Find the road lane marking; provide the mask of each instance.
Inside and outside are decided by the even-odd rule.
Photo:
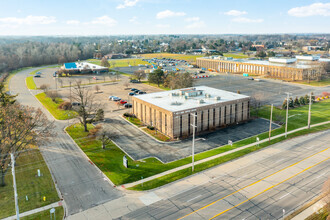
[[[289,195],[291,193],[288,193],[279,198],[279,200],[280,200]]]
[[[199,195],[187,201],[188,202],[189,202],[198,198],[202,196],[203,195]]]
[[[206,208],[228,197],[248,187],[256,184],[271,176],[272,176],[284,170],[296,165],[297,164],[314,156],[323,152],[327,151],[330,148],[327,148],[323,150],[309,156],[299,161],[284,168],[259,180],[242,188],[231,193],[211,203],[196,210],[192,212],[187,214],[184,216],[177,219],[178,220],[180,220],[190,215]]]
[[[235,208],[244,203],[251,200],[252,199],[273,188],[276,186],[280,185],[281,183],[285,182],[302,173],[318,165],[323,162],[324,162],[329,159],[329,157],[325,159],[307,168],[288,178],[270,187],[255,195],[232,207],[225,210],[210,218],[210,220],[214,219],[214,218],[219,216],[225,213],[226,212],[230,211],[231,209]]]

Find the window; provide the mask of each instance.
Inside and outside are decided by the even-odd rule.
[[[235,104],[235,117],[234,121],[237,122],[238,117],[236,116],[238,115],[237,108],[237,104]]]
[[[201,113],[201,132],[203,129],[203,115],[204,115],[202,110]]]
[[[180,115],[180,137],[182,137],[182,115]]]
[[[207,122],[207,129],[209,129],[209,124],[210,120],[209,113],[210,115],[210,110],[208,109]]]
[[[167,115],[165,113],[165,132],[167,135]]]
[[[213,127],[215,127],[215,109],[213,109]]]
[[[242,102],[242,106],[241,110],[242,108],[241,115],[241,120],[243,120],[243,116],[244,108],[244,104]]]
[[[191,118],[191,114],[188,114],[188,134],[190,134],[191,121],[190,116]]]

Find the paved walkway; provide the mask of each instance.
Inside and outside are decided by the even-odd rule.
[[[150,181],[163,176],[173,173],[177,171],[185,169],[192,166],[191,163],[190,163],[164,172],[138,181],[122,185],[123,188],[128,188],[140,184],[144,182]],[[258,143],[254,142],[256,143],[249,144],[223,153],[212,156],[195,162],[195,165],[203,163],[232,153],[251,147],[256,145]],[[288,134],[290,134],[309,128],[307,127],[308,126],[293,130],[288,132]],[[328,124],[330,123],[330,121],[325,121],[327,122],[324,122],[312,125],[310,126],[313,127]],[[285,133],[270,137],[271,140],[279,138],[285,136]],[[267,142],[269,139],[267,138],[260,141],[259,140],[259,144]]]
[[[22,213],[19,214],[19,217],[29,216],[30,215],[44,211],[48,210],[52,208],[56,208],[57,207],[62,206],[62,202],[60,201],[58,202],[56,202],[43,207],[38,208]],[[16,219],[16,215],[15,215],[13,216],[12,216],[2,219],[3,220],[12,220]]]

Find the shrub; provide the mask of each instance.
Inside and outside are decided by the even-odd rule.
[[[289,101],[289,108],[294,108],[294,102],[292,98],[290,98]]]
[[[56,102],[56,98],[60,98],[59,94],[57,93],[59,92],[53,91],[47,91],[46,94],[49,98],[51,98],[53,102]]]
[[[128,113],[124,113],[123,116],[126,117],[130,117],[135,118],[137,117],[133,114]]]
[[[298,97],[296,97],[294,101],[294,105],[297,106],[301,105],[300,104],[299,99],[298,101]]]
[[[305,101],[304,97],[302,95],[299,99],[300,106],[301,105],[305,105],[306,104]]]
[[[68,101],[64,101],[66,102],[62,102],[59,106],[58,108],[64,110],[71,110],[72,108],[72,104]]]
[[[102,127],[101,125],[96,125],[95,127],[89,130],[89,132],[88,136],[92,137],[96,137],[96,135],[98,132]]]
[[[47,92],[50,86],[47,84],[42,84],[39,88],[45,92],[46,90]]]
[[[320,98],[317,98],[316,101],[320,101]]]
[[[148,124],[147,129],[152,130],[156,129],[152,126],[149,125]]]
[[[286,98],[283,102],[282,107],[282,109],[286,109],[287,107],[287,101]]]
[[[328,96],[324,97],[327,99],[330,97]]]

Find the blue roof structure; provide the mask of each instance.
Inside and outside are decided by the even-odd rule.
[[[77,68],[76,63],[66,63],[64,64],[66,69],[73,69]]]

